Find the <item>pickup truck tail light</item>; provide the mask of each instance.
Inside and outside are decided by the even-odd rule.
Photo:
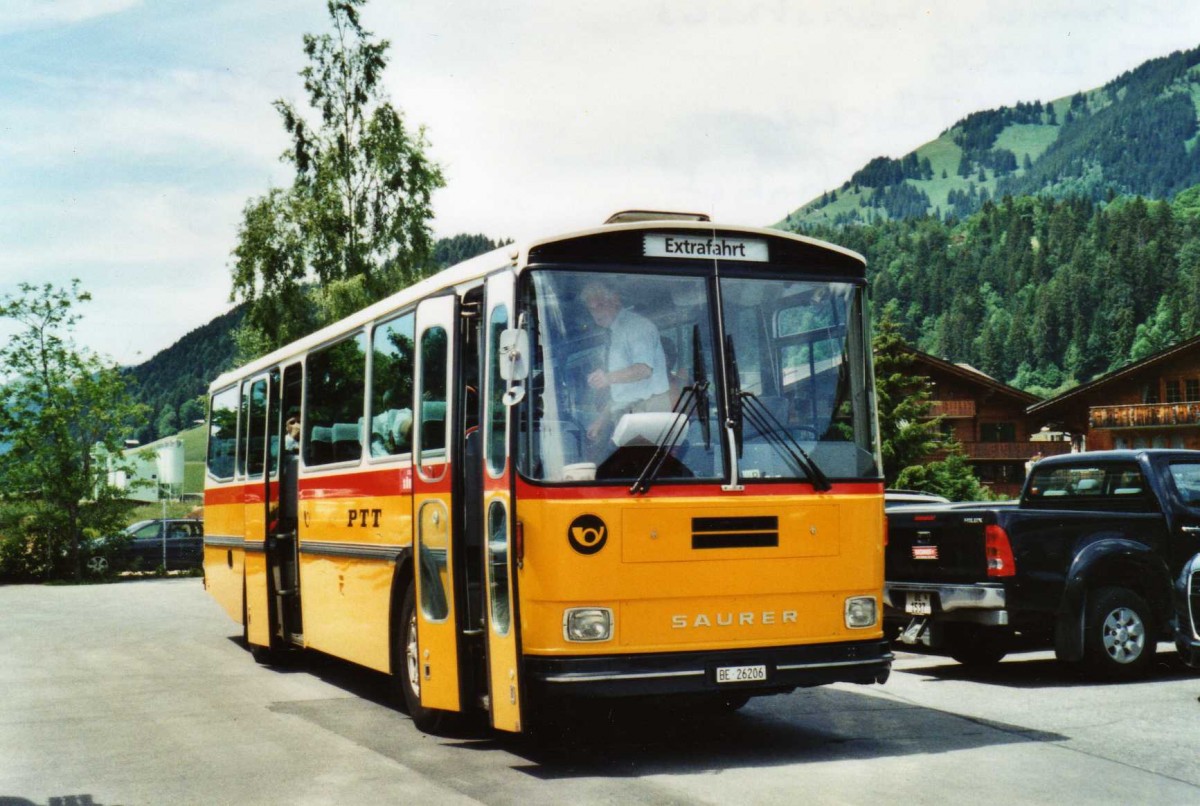
[[[1015,562],[1010,542],[1007,534],[1003,528],[994,524],[985,526],[985,549],[988,577],[1010,577],[1015,575]]]

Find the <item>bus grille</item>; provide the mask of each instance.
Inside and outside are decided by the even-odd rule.
[[[779,542],[778,516],[755,516],[753,517],[713,517],[692,519],[692,549],[750,548],[778,547]]]

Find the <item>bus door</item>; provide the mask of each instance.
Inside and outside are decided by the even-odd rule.
[[[269,428],[269,408],[270,386],[268,376],[264,374],[243,382],[242,401],[243,421],[246,427],[245,484],[244,493],[245,581],[246,635],[252,645],[267,646],[271,644],[272,625],[270,596],[268,588],[268,571],[265,552],[268,527],[267,520],[270,482],[266,475]]]
[[[483,423],[483,484],[484,566],[486,570],[486,641],[491,723],[497,729],[516,732],[521,730],[521,711],[515,585],[516,560],[511,549],[514,519],[511,494],[513,470],[508,455],[509,408],[503,402],[506,385],[500,375],[500,335],[511,325],[513,305],[514,281],[511,272],[490,277],[487,284],[485,326],[485,376]]]
[[[416,377],[413,411],[414,472],[413,483],[415,525],[414,538],[419,686],[421,703],[423,707],[461,711],[455,581],[457,559],[453,547],[450,454],[448,436],[453,421],[451,408],[455,358],[453,340],[456,329],[456,298],[450,295],[421,302],[416,311]]]
[[[298,565],[298,509],[300,414],[302,395],[302,366],[297,362],[285,368],[281,388],[278,370],[271,373],[271,410],[269,417],[272,434],[269,444],[268,466],[271,470],[272,478],[267,486],[268,533],[266,550],[274,596],[273,633],[281,638],[285,645],[302,641],[302,633]]]

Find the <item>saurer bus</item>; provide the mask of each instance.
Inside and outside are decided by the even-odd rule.
[[[502,248],[446,269],[335,324],[216,379],[210,388],[205,505],[205,586],[243,631],[254,658],[265,664],[307,647],[388,674],[418,728],[434,732],[459,715],[484,712],[495,729],[518,732],[567,701],[674,696],[682,707],[738,708],[751,697],[835,682],[883,683],[892,659],[881,629],[884,513],[863,258],[838,246],[776,231],[713,224],[707,216],[633,211],[615,215],[601,227]]]

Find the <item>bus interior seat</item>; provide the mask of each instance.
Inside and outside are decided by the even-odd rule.
[[[308,448],[306,455],[306,464],[312,465],[325,464],[333,462],[333,441],[332,428],[325,426],[314,426],[310,432]]]
[[[360,433],[361,429],[358,424],[348,423],[335,423],[332,427],[332,441],[333,461],[350,461],[361,458],[362,449]]]
[[[445,423],[444,419],[437,419],[433,420],[427,419],[421,423],[421,447],[423,451],[433,451],[440,450],[445,448]]]

